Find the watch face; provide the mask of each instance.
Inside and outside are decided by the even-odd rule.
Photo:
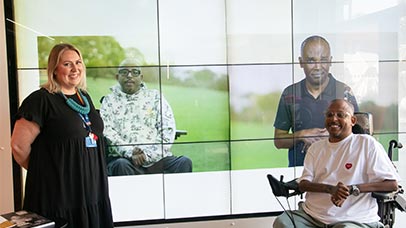
[[[360,193],[360,192],[359,188],[355,185],[353,185],[353,194],[354,196],[358,196]]]

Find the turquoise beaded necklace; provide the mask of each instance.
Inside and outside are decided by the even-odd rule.
[[[84,106],[81,105],[77,103],[71,98],[67,98],[66,95],[61,92],[62,96],[65,98],[66,102],[67,105],[75,111],[83,115],[87,115],[90,111],[90,105],[85,95],[84,97],[80,90],[77,90],[76,93],[80,100],[83,101],[84,105]]]

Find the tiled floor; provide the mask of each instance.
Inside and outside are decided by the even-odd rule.
[[[274,217],[259,217],[257,218],[253,218],[231,219],[226,220],[206,221],[195,222],[181,223],[161,224],[155,225],[151,225],[129,226],[124,227],[127,228],[183,228],[271,228],[273,223]]]
[[[207,221],[180,223],[163,224],[153,225],[127,226],[122,228],[271,228],[275,217],[257,217],[255,218],[230,219],[225,220]],[[396,221],[393,228],[402,228],[406,227],[406,212],[400,212],[398,209],[396,212]]]

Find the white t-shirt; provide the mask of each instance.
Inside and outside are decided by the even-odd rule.
[[[303,172],[299,181],[303,180],[307,180],[311,182],[329,184],[335,186],[340,181],[346,185],[350,185],[377,182],[385,180],[401,180],[391,160],[389,159],[386,151],[381,144],[370,135],[362,134],[352,134],[341,141],[336,143],[330,143],[328,139],[316,142],[308,150],[305,159]],[[349,196],[341,207],[337,207],[330,201],[331,195],[327,193],[307,192],[304,207],[305,212],[326,224],[345,221],[355,221],[363,223],[379,222],[378,209],[376,199],[371,196],[371,193],[362,193],[358,196]]]

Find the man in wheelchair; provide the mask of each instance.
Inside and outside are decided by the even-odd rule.
[[[377,202],[370,192],[396,191],[398,187],[399,176],[393,164],[382,145],[371,136],[366,134],[352,134],[352,128],[356,121],[352,104],[342,99],[336,99],[331,102],[325,113],[325,127],[329,133],[329,137],[312,144],[306,155],[302,175],[297,181],[300,192],[306,192],[305,201],[300,205],[298,210],[286,211],[276,218],[273,225],[274,228],[289,227],[372,227],[384,227],[379,221]]]

